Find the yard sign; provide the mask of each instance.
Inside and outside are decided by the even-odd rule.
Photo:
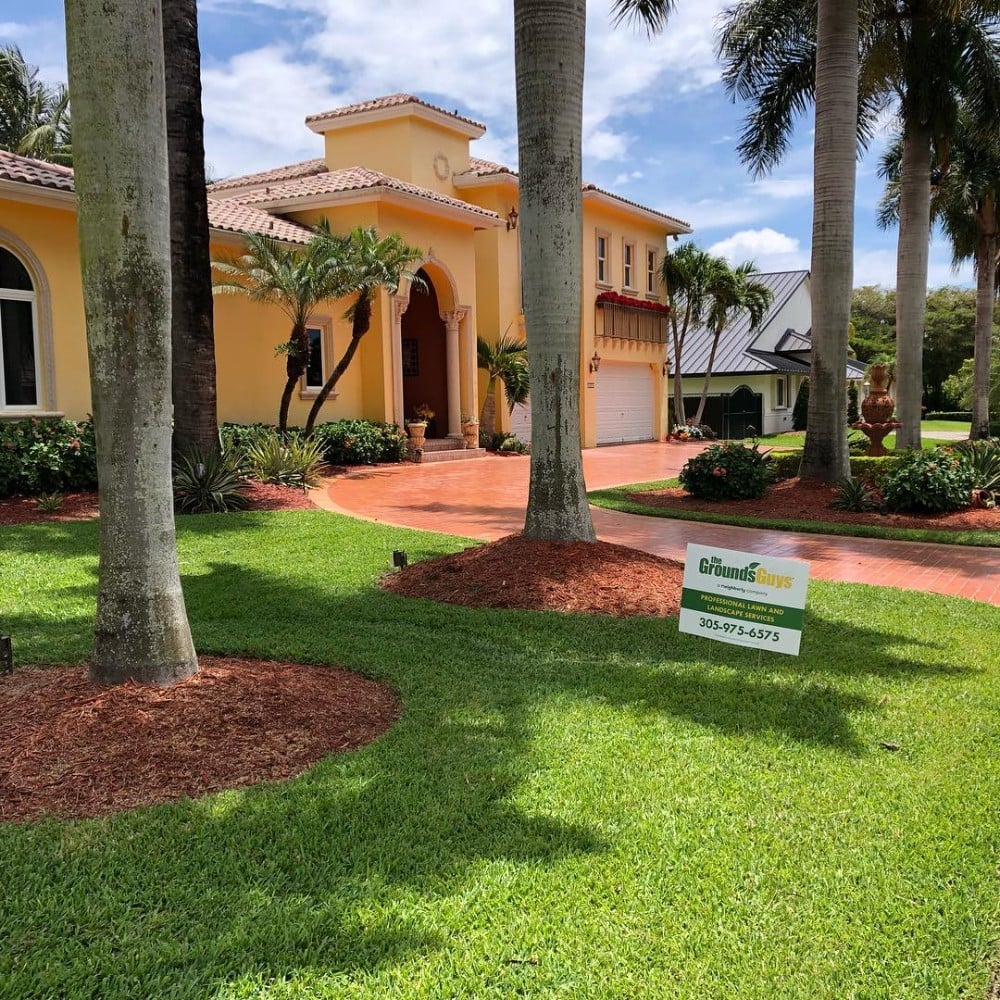
[[[689,544],[687,548],[679,625],[679,630],[724,642],[798,655],[803,625],[809,565],[801,561],[767,557],[710,546]]]

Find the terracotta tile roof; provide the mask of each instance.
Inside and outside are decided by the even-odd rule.
[[[215,230],[237,233],[258,233],[271,236],[278,240],[302,244],[307,244],[312,235],[312,230],[288,220],[273,216],[262,210],[233,199],[224,199],[218,200],[208,199],[208,213],[210,227]]]
[[[584,183],[583,188],[584,193],[591,191],[613,199],[629,206],[652,214],[670,222],[690,232],[691,228],[690,223],[636,202],[628,199],[590,183]]]
[[[397,93],[365,101],[316,114],[308,115],[305,120],[307,124],[318,121],[346,117],[356,114],[412,104],[416,104],[456,119],[464,123],[485,131],[486,126],[479,122],[425,101],[413,95],[402,93]]]
[[[273,203],[291,199],[352,191],[371,190],[381,188],[408,194],[439,204],[469,212],[489,220],[500,221],[496,213],[480,207],[363,167],[352,167],[297,179],[269,186],[266,190],[249,192],[244,196],[237,195],[235,199],[244,204]]]
[[[209,192],[214,192],[237,188],[264,184],[302,177],[324,172],[327,170],[324,158],[315,158],[256,173],[228,178],[213,183],[208,186]]]
[[[0,149],[0,179],[23,182],[37,186],[73,192],[73,173],[71,168],[14,154]]]
[[[308,228],[283,219],[274,217],[264,211],[231,199],[217,200],[208,199],[209,226],[214,230],[237,233],[255,232],[270,235],[280,240],[298,243],[307,243],[312,233]],[[71,168],[35,160],[0,150],[0,179],[8,180],[70,192],[74,191],[73,172]]]
[[[516,177],[517,173],[511,169],[501,164],[480,158],[470,156],[469,161],[469,169],[462,173],[469,174],[473,174],[479,176],[485,176],[497,174],[509,174]]]

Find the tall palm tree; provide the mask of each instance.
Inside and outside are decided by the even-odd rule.
[[[0,148],[23,155],[66,165],[72,165],[71,124],[68,90],[64,85],[51,86],[39,80],[37,67],[28,64],[16,45],[0,47]]]
[[[696,327],[701,324],[710,298],[710,289],[720,268],[726,269],[729,265],[721,258],[716,257],[688,241],[673,251],[666,250],[661,264],[660,277],[665,289],[669,307],[668,322],[671,334],[674,424],[684,424],[686,417],[683,400],[682,373],[683,351],[687,334],[692,325]]]
[[[211,262],[210,255],[197,15],[195,0],[162,0],[171,229],[172,321],[173,352],[172,377],[174,413],[173,450],[175,455],[194,450],[207,457],[219,450]]]
[[[100,491],[100,551],[92,676],[102,682],[136,681],[168,684],[198,670],[179,577],[174,530],[170,451],[171,427],[170,244],[162,32],[157,4],[118,4],[95,0],[66,0],[69,80],[75,99],[77,137],[75,187]]]
[[[504,333],[495,343],[486,342],[482,337],[477,337],[477,367],[487,373],[487,387],[480,417],[481,426],[487,434],[492,435],[496,432],[496,397],[498,385],[502,385],[510,412],[517,405],[523,405],[530,397],[530,380],[527,356],[528,346],[526,342]]]
[[[717,348],[722,334],[733,318],[745,311],[750,317],[750,332],[758,329],[773,301],[774,296],[771,287],[751,278],[757,269],[754,261],[747,261],[734,268],[721,258],[715,258],[707,290],[709,298],[707,323],[712,335],[712,342],[706,368],[701,396],[694,419],[697,424],[701,423],[709,389]]]
[[[899,415],[903,424],[896,441],[903,446],[919,446],[923,329],[926,298],[932,139],[945,149],[955,128],[959,101],[964,99],[976,108],[982,122],[1000,126],[1000,50],[997,43],[1000,3],[991,0],[859,0],[860,57],[858,134],[863,142],[872,134],[880,113],[893,103],[898,109],[905,141],[900,187],[901,205],[897,260],[897,390]],[[816,1],[802,5],[798,0],[744,0],[727,12],[719,43],[729,90],[753,105],[739,145],[742,156],[759,172],[778,163],[788,144],[794,117],[808,106],[814,95],[817,15]]]
[[[1000,143],[977,127],[968,109],[963,109],[948,155],[948,164],[932,190],[931,214],[941,225],[952,247],[954,266],[972,259],[977,280],[972,395],[972,418],[970,438],[989,437],[989,412],[992,336],[1000,236],[998,232],[998,205],[1000,201]],[[882,157],[882,172],[887,182],[879,213],[879,224],[887,226],[898,220],[900,208],[900,174],[903,146],[901,137],[897,137]]]
[[[287,431],[289,405],[296,386],[307,370],[310,348],[307,325],[313,312],[321,303],[343,297],[349,290],[345,282],[350,240],[330,235],[328,228],[316,232],[305,247],[290,247],[265,234],[247,234],[244,252],[236,257],[220,257],[212,260],[212,267],[225,278],[215,280],[214,289],[216,293],[246,295],[253,301],[277,305],[292,323],[288,338],[275,349],[286,357],[286,380],[279,408],[278,426],[281,434]]]
[[[412,288],[424,288],[424,282],[412,269],[424,254],[419,249],[406,245],[397,232],[380,238],[374,227],[355,227],[345,241],[331,234],[327,228],[320,229],[322,237],[331,242],[331,252],[334,257],[343,255],[340,283],[341,294],[354,294],[355,298],[347,313],[352,325],[352,336],[341,358],[328,377],[313,402],[305,426],[306,435],[311,433],[321,408],[354,357],[362,338],[369,331],[373,300],[382,287],[394,293],[403,280],[408,280]]]
[[[515,55],[520,179],[520,225],[524,305],[528,334],[532,416],[531,472],[524,534],[530,538],[564,541],[595,539],[586,497],[580,438],[580,339],[582,300],[582,199],[581,176],[582,115],[585,44],[586,0],[514,0]],[[673,0],[614,0],[613,10],[618,20],[636,19],[651,31],[660,28],[673,7]]]

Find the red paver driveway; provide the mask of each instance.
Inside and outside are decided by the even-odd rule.
[[[594,522],[599,538],[682,561],[687,542],[717,545],[733,549],[810,561],[812,577],[828,580],[871,583],[962,596],[1000,606],[1000,548],[979,548],[818,535],[735,527],[632,515],[593,507]],[[477,461],[380,467],[355,471],[327,482],[316,499],[320,506],[385,523],[491,540],[522,529],[528,488],[529,458],[521,456],[489,457]],[[586,481],[589,489],[674,477],[700,445],[669,443],[645,443],[587,450],[583,453]]]

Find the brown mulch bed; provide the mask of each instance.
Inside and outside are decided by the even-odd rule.
[[[82,667],[29,667],[0,678],[0,821],[23,821],[51,815],[63,818],[94,817],[137,807],[295,776],[328,754],[359,748],[385,732],[402,714],[399,700],[389,687],[343,669],[203,655],[196,676],[167,688],[129,683],[112,687],[93,684]]]
[[[931,514],[861,513],[831,509],[829,505],[836,495],[835,486],[815,481],[795,478],[775,483],[763,498],[755,500],[723,501],[708,501],[691,497],[678,487],[628,494],[628,500],[653,507],[743,516],[833,523],[874,525],[886,527],[943,530],[1000,530],[1000,510],[970,507],[956,512]]]
[[[683,569],[680,563],[619,545],[600,542],[559,543],[528,540],[521,535],[511,535],[492,543],[422,562],[383,577],[382,588],[397,594],[474,607],[594,613],[618,616],[665,616],[678,614]]]
[[[59,511],[52,513],[45,513],[37,509],[38,497],[19,497],[0,499],[0,525],[69,521],[90,519],[98,517],[98,500],[96,492],[62,493],[62,505]],[[266,511],[316,509],[307,492],[297,488],[250,482],[246,491],[251,501],[249,510]]]

